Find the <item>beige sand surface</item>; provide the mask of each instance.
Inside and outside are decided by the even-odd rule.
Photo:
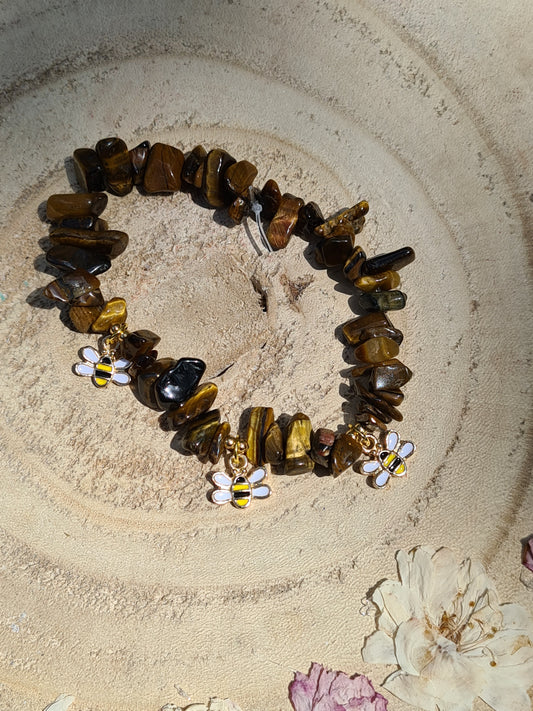
[[[503,597],[532,608],[532,593],[520,581],[520,539],[533,531],[529,449],[531,310],[529,270],[531,199],[531,55],[526,40],[533,13],[521,2],[436,3],[227,1],[92,3],[33,0],[0,8],[1,46],[8,51],[0,66],[2,159],[0,288],[2,367],[0,440],[2,485],[0,608],[0,711],[38,711],[63,691],[77,696],[71,711],[157,711],[165,702],[184,703],[177,686],[200,702],[212,695],[230,696],[246,711],[288,710],[287,687],[293,672],[318,661],[349,673],[367,672],[376,685],[392,670],[364,665],[360,652],[364,637],[374,629],[372,618],[359,615],[360,600],[377,580],[395,575],[394,552],[421,543],[444,545],[485,562]],[[34,293],[48,282],[38,241],[47,233],[36,212],[50,193],[70,190],[63,163],[73,150],[117,133],[131,145],[148,138],[189,149],[197,143],[223,147],[259,166],[258,184],[273,176],[283,189],[316,201],[329,213],[367,197],[372,208],[361,241],[370,254],[412,244],[418,260],[402,274],[409,307],[392,318],[405,335],[400,357],[416,374],[407,388],[400,433],[419,445],[407,479],[380,493],[369,488],[361,476],[275,478],[273,497],[245,512],[215,507],[206,500],[208,467],[175,452],[155,413],[142,408],[126,388],[99,392],[70,373],[79,348],[95,340],[68,330]],[[113,227],[129,232],[131,245],[102,279],[104,293],[127,298],[130,325],[159,332],[161,355],[203,357],[209,378],[231,365],[219,378],[219,407],[235,428],[245,407],[271,404],[277,414],[305,411],[317,427],[344,424],[342,387],[348,367],[335,329],[352,316],[347,289],[310,265],[304,243],[295,238],[284,252],[258,257],[243,227],[228,228],[184,195],[144,198],[134,193],[123,199],[112,198],[106,215]],[[262,310],[257,290],[267,294],[267,312]],[[408,708],[394,699],[394,711]]]

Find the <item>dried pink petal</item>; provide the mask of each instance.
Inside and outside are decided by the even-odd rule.
[[[523,549],[523,554],[522,561],[524,566],[533,573],[533,535],[525,543]]]
[[[369,679],[363,675],[355,675],[351,677],[341,671],[331,671],[316,663],[312,663],[308,676],[297,671],[295,677],[289,686],[289,698],[295,711],[387,711],[387,701],[382,695],[375,691]]]

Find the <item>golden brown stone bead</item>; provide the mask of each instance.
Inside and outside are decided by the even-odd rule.
[[[356,346],[374,336],[386,336],[393,339],[400,345],[404,336],[399,330],[395,329],[386,315],[382,312],[373,312],[353,319],[344,324],[342,328],[343,334],[347,342],[352,345]]]
[[[265,461],[262,446],[264,439],[268,431],[274,422],[274,410],[270,407],[255,407],[251,408],[246,435],[246,441],[248,445],[247,456],[250,462],[255,465],[262,465]]]
[[[338,435],[331,452],[330,463],[332,476],[336,478],[344,471],[353,465],[362,454],[362,448],[353,437],[346,433]]]
[[[151,148],[148,159],[143,180],[143,188],[148,193],[172,193],[180,190],[181,186],[181,173],[184,161],[184,155],[181,150],[167,144],[159,143],[155,143]]]
[[[188,421],[197,417],[203,413],[209,410],[214,402],[218,392],[218,388],[216,384],[210,382],[206,382],[196,388],[191,397],[178,407],[168,411],[168,421],[176,428]]]
[[[231,427],[228,422],[221,422],[216,430],[210,445],[208,455],[207,454],[209,460],[212,464],[216,464],[219,460],[224,450],[224,445],[230,433]]]
[[[299,234],[311,235],[316,227],[324,222],[324,217],[319,207],[315,202],[311,201],[302,207],[299,212],[298,223],[295,230]]]
[[[201,145],[197,145],[185,157],[181,176],[183,181],[192,186],[195,182],[195,177],[199,169],[205,162],[207,156],[207,152]],[[201,187],[201,179],[200,184],[195,187]]]
[[[219,427],[220,421],[220,414],[219,410],[212,410],[192,420],[186,425],[182,440],[183,448],[188,452],[196,455],[201,462],[207,462],[211,445]]]
[[[286,247],[295,228],[298,220],[298,214],[300,209],[304,204],[303,200],[286,192],[282,197],[281,202],[277,211],[270,223],[267,230],[267,238],[269,243],[274,250],[278,250]]]
[[[58,227],[51,230],[49,238],[52,245],[69,245],[79,247],[86,249],[93,249],[113,259],[119,255],[126,249],[129,239],[127,233],[116,230],[106,230],[78,229],[63,227]]]
[[[100,139],[96,145],[95,149],[104,171],[105,181],[109,190],[119,196],[123,196],[131,192],[133,185],[133,176],[129,153],[126,143],[122,139],[114,137]]]
[[[315,251],[315,257],[318,263],[327,267],[333,267],[345,264],[352,254],[353,250],[355,235],[353,229],[349,223],[334,228],[327,238],[320,241]]]
[[[101,230],[108,230],[108,223],[103,219],[92,216],[88,216],[86,217],[66,217],[57,221],[57,228],[76,229],[83,229],[96,231]]]
[[[82,148],[74,150],[73,157],[73,163],[77,182],[84,192],[97,192],[105,190],[104,172],[102,165],[97,154],[93,149],[87,148]]]
[[[141,403],[150,408],[156,410],[160,410],[155,395],[155,383],[159,375],[176,365],[177,361],[171,358],[163,358],[148,363],[147,367],[138,370],[136,376],[132,381],[132,387],[135,394]]]
[[[271,220],[279,209],[282,198],[281,192],[276,181],[272,179],[268,179],[264,186],[258,195],[258,200],[262,207],[261,217],[265,220]]]
[[[381,419],[371,412],[364,409],[355,416],[356,421],[363,423],[369,426],[375,427],[385,432],[388,428],[386,423]],[[389,422],[392,420],[389,418]]]
[[[379,390],[378,392],[382,398],[395,407],[399,405],[403,402],[404,397],[403,393],[399,390]]]
[[[46,210],[47,219],[52,222],[56,222],[65,217],[80,217],[93,216],[98,217],[106,208],[108,201],[107,193],[97,192],[95,193],[54,194],[48,198]]]
[[[399,347],[395,340],[382,336],[368,339],[355,348],[354,354],[357,359],[363,362],[370,363],[380,363],[395,357],[399,352]]]
[[[228,192],[224,180],[224,176],[227,169],[237,161],[230,154],[223,150],[218,148],[210,151],[207,156],[204,166],[202,181],[202,193],[209,206],[215,208],[223,207],[231,203],[233,198]]]
[[[265,436],[262,447],[263,458],[265,462],[274,465],[278,465],[283,462],[284,454],[284,443],[283,434],[278,424],[274,422],[269,429]]]
[[[137,146],[129,151],[130,160],[132,172],[133,184],[138,185],[142,184],[151,147],[149,141],[144,141]]]
[[[102,309],[102,306],[79,306],[71,306],[69,310],[69,317],[73,325],[78,332],[85,333],[90,332],[92,325],[99,315]]]
[[[205,162],[198,166],[198,168],[194,176],[192,185],[199,190],[202,188],[204,176],[205,166]]]
[[[343,211],[337,215],[331,217],[322,224],[317,226],[314,231],[317,236],[326,238],[331,234],[335,227],[342,225],[349,224],[353,227],[356,233],[361,230],[357,223],[368,213],[369,206],[367,201],[361,201],[351,208]]]
[[[161,339],[156,333],[146,329],[129,332],[121,342],[121,355],[127,359],[133,362],[133,360],[152,351],[157,346]]]
[[[401,387],[407,383],[412,377],[412,371],[398,359],[392,359],[370,368],[370,376],[369,381],[370,385],[374,391],[383,390],[390,391]]]
[[[106,333],[115,325],[120,325],[125,323],[127,318],[127,310],[126,301],[122,298],[118,297],[114,297],[106,302],[97,320],[92,325],[91,330],[96,333]]]
[[[225,170],[224,178],[227,188],[238,196],[247,196],[249,187],[253,184],[258,172],[257,168],[248,161],[242,160],[231,165]]]
[[[399,310],[404,308],[407,300],[407,296],[399,290],[393,290],[389,291],[377,291],[366,293],[362,293],[359,299],[360,306],[366,310],[371,311],[380,311]]]
[[[391,252],[377,255],[367,260],[364,266],[363,274],[373,275],[384,271],[391,270],[397,271],[415,260],[415,253],[412,247],[407,246]]]
[[[360,275],[363,263],[366,259],[366,255],[361,246],[355,246],[351,254],[345,263],[343,269],[345,276],[352,281],[356,280]]]
[[[284,474],[289,475],[295,475],[312,471],[314,467],[314,462],[308,454],[311,446],[311,433],[312,427],[309,419],[304,413],[297,413],[291,419],[287,428],[287,434],[285,447],[284,470]]]
[[[313,432],[311,438],[311,445],[310,456],[315,462],[324,467],[328,467],[330,454],[332,448],[335,442],[335,434],[332,430],[324,428],[320,428]]]
[[[383,398],[379,392],[371,392],[358,381],[357,383],[357,387],[360,397],[364,399],[368,405],[372,407],[382,419],[391,418],[398,421],[402,421],[403,417],[399,410],[398,410]]]
[[[45,258],[48,263],[62,271],[71,271],[80,268],[94,275],[98,275],[107,271],[111,267],[111,263],[110,259],[101,253],[94,250],[89,250],[69,245],[53,245],[46,253]]]
[[[74,299],[69,302],[71,306],[98,306],[103,307],[105,300],[99,288],[85,293]]]
[[[385,290],[396,289],[400,284],[400,276],[398,272],[390,270],[371,276],[369,275],[357,277],[354,281],[354,285],[363,292],[371,292],[375,290]]]
[[[46,286],[43,293],[46,297],[63,303],[74,302],[84,295],[98,290],[100,285],[98,278],[81,269],[77,269],[63,275]]]
[[[250,205],[249,201],[244,198],[239,196],[233,202],[228,209],[228,215],[236,224],[240,224],[244,218],[248,214],[250,209]]]

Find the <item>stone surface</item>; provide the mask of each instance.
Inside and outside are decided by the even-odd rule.
[[[179,191],[181,187],[181,173],[184,161],[184,155],[181,150],[170,145],[161,143],[155,143],[150,150],[143,179],[143,188],[148,193],[170,193]]]
[[[133,176],[129,153],[126,144],[122,139],[114,137],[100,139],[96,145],[95,149],[103,168],[104,176],[108,190],[119,196],[123,196],[131,192],[133,185]]]

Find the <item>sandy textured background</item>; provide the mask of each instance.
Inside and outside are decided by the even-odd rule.
[[[531,55],[527,33],[533,13],[523,2],[428,3],[231,1],[91,3],[33,0],[0,8],[2,182],[0,287],[2,370],[0,441],[2,484],[0,610],[0,710],[37,711],[63,691],[77,696],[72,711],[155,711],[166,702],[183,702],[176,685],[200,702],[210,695],[230,696],[246,711],[288,710],[287,687],[294,669],[306,670],[313,659],[346,672],[367,672],[377,685],[391,669],[364,666],[359,650],[374,621],[359,614],[360,600],[376,581],[395,574],[394,551],[420,543],[444,544],[485,561],[505,599],[532,607],[532,594],[520,580],[520,538],[532,532],[529,444],[531,306],[528,264],[531,235]],[[157,414],[142,408],[125,388],[99,392],[69,370],[87,337],[69,331],[35,294],[48,281],[38,240],[47,233],[36,212],[50,193],[70,190],[63,163],[74,149],[115,133],[132,145],[142,140],[163,141],[188,149],[197,143],[222,146],[259,166],[258,184],[273,176],[283,189],[318,202],[328,213],[367,197],[372,208],[361,241],[370,254],[411,244],[419,257],[402,275],[409,306],[392,320],[406,334],[400,357],[416,373],[407,390],[401,433],[419,444],[408,478],[383,493],[367,488],[362,477],[349,473],[335,481],[313,475],[272,481],[276,496],[246,512],[214,507],[206,500],[208,469],[171,449],[172,435],[159,429]],[[243,228],[230,228],[183,196],[142,198],[135,193],[122,200],[112,197],[105,218],[130,234],[130,247],[102,279],[104,294],[128,299],[131,326],[161,333],[161,355],[203,357],[209,377],[234,364],[219,378],[219,406],[235,427],[246,406],[272,405],[277,414],[304,410],[318,427],[344,423],[342,389],[348,365],[334,330],[351,316],[348,290],[311,265],[304,243],[295,238],[285,252],[258,258]],[[257,290],[267,293],[267,312],[262,311]]]

